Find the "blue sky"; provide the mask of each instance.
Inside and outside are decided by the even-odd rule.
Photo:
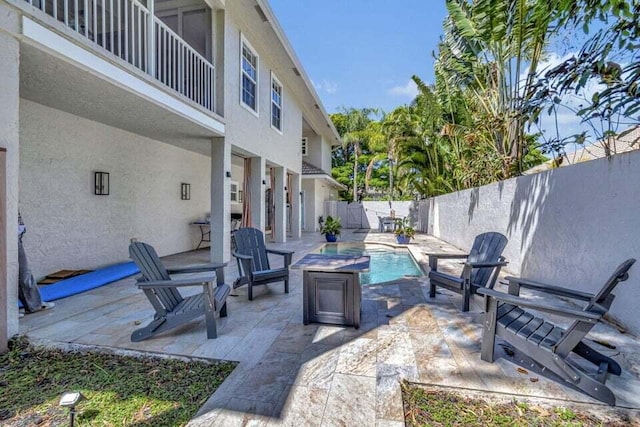
[[[303,65],[313,82],[328,113],[338,111],[340,107],[377,107],[389,112],[399,105],[409,103],[417,92],[410,78],[414,73],[430,84],[433,80],[433,61],[432,52],[436,49],[446,11],[443,0],[270,0],[271,5]]]

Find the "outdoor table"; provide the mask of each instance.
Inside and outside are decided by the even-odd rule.
[[[210,242],[211,231],[209,222],[197,221],[196,222],[192,222],[191,225],[200,227],[199,228],[201,233],[201,237],[199,242],[196,248],[197,251],[204,242]]]
[[[361,287],[358,273],[369,271],[370,256],[333,255],[321,254],[308,254],[290,267],[294,269],[299,269],[303,271],[303,321],[305,325],[311,322],[335,324],[353,326],[358,329],[360,325],[361,303]]]

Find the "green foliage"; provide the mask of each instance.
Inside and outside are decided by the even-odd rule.
[[[520,427],[533,426],[578,426],[627,425],[628,422],[616,416],[606,420],[599,419],[585,411],[575,411],[571,408],[555,407],[541,403],[537,405],[532,405],[514,400],[509,402],[497,396],[493,401],[486,397],[480,398],[466,396],[459,393],[425,388],[405,382],[401,384],[405,413],[405,424],[411,427],[416,426],[506,426],[516,426]]]
[[[406,217],[402,219],[396,219],[395,224],[396,222],[395,232],[394,230],[395,235],[399,236],[403,236],[408,238],[413,239],[416,233],[415,229],[410,226],[409,218]]]
[[[31,347],[24,338],[11,341],[10,352],[0,356],[0,381],[2,388],[0,395],[0,424],[19,425],[68,425],[68,411],[58,406],[60,396],[66,391],[79,391],[89,399],[78,406],[77,426],[101,425],[177,426],[186,424],[234,368],[236,364],[228,362],[205,363],[153,358],[138,358],[91,352],[68,352]]]
[[[322,226],[320,232],[324,235],[340,235],[342,226],[339,218],[334,218],[328,215]]]

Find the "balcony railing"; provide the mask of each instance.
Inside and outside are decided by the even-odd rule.
[[[213,65],[183,40],[165,24],[155,16],[138,0],[25,0],[30,4],[56,19],[109,52],[152,76],[177,92],[209,110],[214,111],[215,70]]]

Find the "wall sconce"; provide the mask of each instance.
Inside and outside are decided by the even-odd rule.
[[[287,191],[287,187],[285,185],[284,190],[285,191]]]
[[[94,185],[95,183],[94,194],[97,195],[109,195],[110,188],[109,183],[110,182],[109,177],[109,173],[105,172],[95,172],[94,177]]]
[[[262,184],[265,185],[266,185],[266,180],[262,180]]]
[[[299,194],[301,196],[303,196],[303,192],[301,190]]]
[[[226,176],[227,178],[231,178],[232,176],[230,171],[226,171]]]
[[[181,183],[181,200],[190,200],[190,184],[188,183]]]

